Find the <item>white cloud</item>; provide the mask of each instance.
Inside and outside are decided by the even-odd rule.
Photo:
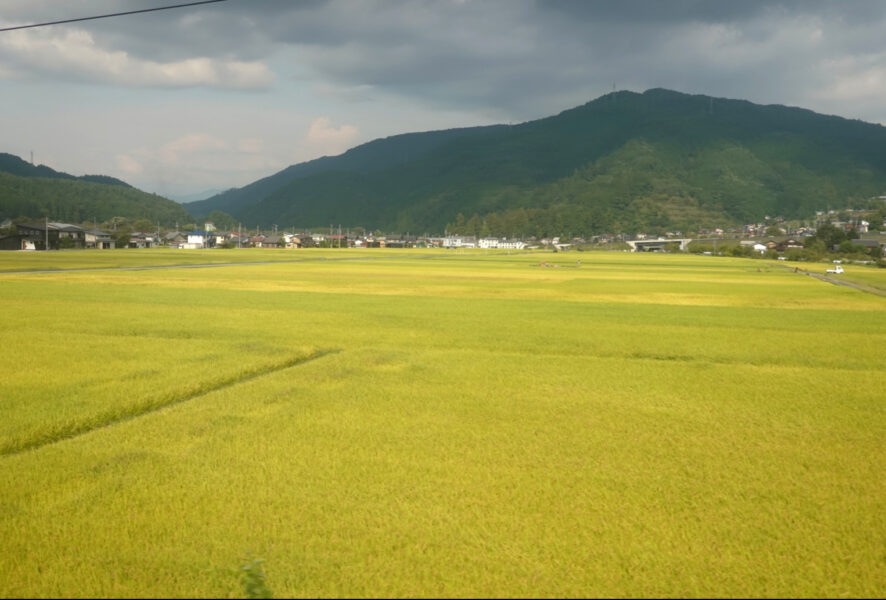
[[[263,140],[256,138],[246,138],[238,141],[237,146],[239,151],[250,154],[260,154],[264,149],[264,145]]]
[[[155,137],[150,141],[142,139],[140,145],[129,146],[125,151],[115,155],[115,163],[121,178],[137,187],[165,195],[175,195],[194,192],[209,188],[222,188],[243,186],[259,178],[273,173],[291,164],[278,158],[286,152],[275,144],[270,147],[260,138],[247,136],[228,130],[223,125],[215,129],[188,133],[172,139]],[[174,131],[174,125],[168,131]]]
[[[118,169],[119,169],[124,173],[128,175],[140,175],[144,170],[142,164],[131,156],[124,154],[120,154],[115,157]]]
[[[308,146],[319,154],[334,155],[340,154],[350,148],[358,135],[358,129],[351,125],[343,125],[337,128],[332,125],[330,119],[326,117],[319,117],[313,121],[309,129],[306,140]]]
[[[160,147],[156,155],[162,162],[171,164],[178,163],[181,159],[183,155],[193,155],[198,154],[202,155],[213,150],[225,150],[229,145],[224,141],[220,139],[206,134],[198,133],[191,133],[167,143]]]
[[[264,63],[198,57],[168,62],[138,59],[121,50],[108,50],[97,44],[92,33],[82,30],[68,30],[61,33],[25,30],[12,32],[0,38],[0,54],[11,67],[4,69],[8,73],[17,73],[21,76],[34,71],[62,79],[99,82],[138,87],[172,87],[201,86],[242,89],[268,87],[274,80],[274,75]]]
[[[823,67],[829,74],[830,85],[818,92],[819,97],[831,100],[852,101],[859,101],[882,100],[886,95],[886,53],[865,57],[846,57],[839,59],[825,61]]]

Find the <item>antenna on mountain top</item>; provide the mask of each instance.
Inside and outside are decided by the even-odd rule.
[[[33,150],[31,150],[30,153],[30,161],[33,167],[34,164],[33,151]]]

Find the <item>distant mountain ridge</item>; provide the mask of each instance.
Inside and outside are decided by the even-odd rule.
[[[480,224],[493,234],[562,233],[590,234],[619,229],[624,231],[734,223],[761,219],[766,215],[800,217],[820,208],[886,192],[886,127],[795,108],[654,89],[641,93],[618,91],[553,116],[516,125],[499,125],[405,134],[372,141],[338,155],[298,164],[248,185],[187,206],[198,217],[220,209],[249,225],[310,227],[337,224],[406,232],[438,231],[476,214]]]
[[[241,212],[242,208],[256,204],[294,180],[330,172],[344,172],[366,174],[381,171],[408,163],[414,157],[422,156],[447,141],[462,135],[469,135],[473,132],[488,129],[487,126],[416,133],[411,133],[377,139],[351,149],[340,155],[332,157],[326,156],[291,166],[273,175],[259,180],[241,188],[233,188],[205,200],[189,203],[188,208],[195,214],[204,216],[213,210]]]
[[[14,175],[25,177],[52,178],[77,180],[110,185],[118,185],[128,187],[132,187],[128,183],[113,177],[102,175],[90,175],[76,176],[66,173],[57,171],[43,164],[35,166],[17,156],[7,153],[0,153],[0,171]]]
[[[141,191],[118,179],[102,175],[87,175],[78,177],[56,171],[45,165],[35,166],[12,154],[0,153],[0,217],[40,219],[46,217],[54,220],[75,223],[95,220],[104,221],[114,217],[145,219],[170,225],[176,222],[187,223],[194,218],[179,204],[167,199]]]
[[[200,192],[185,194],[181,194],[169,195],[169,198],[181,204],[188,204],[204,200],[218,195],[228,190],[215,188]]]

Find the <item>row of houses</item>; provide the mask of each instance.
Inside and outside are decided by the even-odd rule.
[[[313,245],[313,238],[308,234],[274,234],[266,235],[257,233],[253,234],[229,231],[199,230],[185,233],[176,231],[167,233],[163,239],[164,244],[173,247],[185,249],[198,249],[222,247],[289,248],[296,248]]]
[[[117,243],[109,233],[96,229],[89,229],[75,225],[57,222],[46,222],[33,224],[17,224],[15,232],[0,238],[0,249],[9,250],[33,250],[51,248],[77,248],[114,249]]]
[[[252,247],[265,248],[269,247],[302,248],[321,246],[362,248],[397,248],[420,247],[461,248],[476,248],[523,249],[527,246],[524,241],[493,238],[478,238],[470,236],[420,237],[415,236],[393,237],[377,236],[370,234],[363,236],[352,236],[340,234],[305,233],[259,234],[245,234],[236,232],[206,231],[201,230],[187,233],[171,232],[165,236],[164,242],[168,245],[186,249],[224,247]]]
[[[774,250],[778,252],[784,252],[793,249],[803,249],[804,245],[799,241],[794,238],[789,238],[785,240],[778,240],[772,239],[765,241],[743,240],[738,243],[742,246],[750,246],[753,251],[763,253],[769,250]]]
[[[523,240],[490,237],[478,238],[471,236],[448,236],[443,238],[439,238],[439,246],[445,248],[475,248],[521,250],[528,246]]]
[[[521,250],[532,247],[553,247],[564,250],[575,244],[584,244],[585,240],[576,237],[568,242],[555,238],[526,241],[515,239],[454,235],[439,237],[404,236],[392,237],[372,234],[358,235],[326,234],[316,232],[268,234],[216,230],[207,223],[206,229],[187,232],[173,231],[163,234],[148,232],[134,232],[121,240],[130,248],[148,248],[160,245],[185,249],[198,249],[222,247],[290,248],[329,247],[407,248],[412,247],[435,247],[451,249],[467,249],[471,248]],[[0,250],[41,250],[47,248],[81,248],[114,249],[119,243],[110,232],[59,222],[16,224],[15,232],[0,238]],[[753,239],[741,240],[741,245],[753,246],[753,250],[760,252],[775,250],[779,252],[803,247],[804,232],[798,236],[757,241]],[[596,236],[589,241],[596,243],[629,240],[628,236]],[[852,240],[853,245],[886,246],[882,240]],[[643,241],[647,236],[638,233],[633,239]],[[716,237],[698,241],[714,241]],[[678,242],[691,240],[672,240]]]
[[[780,253],[786,252],[790,250],[800,250],[804,248],[803,243],[795,238],[789,238],[781,240],[771,239],[763,241],[743,240],[738,243],[742,246],[750,246],[754,252],[764,253],[770,250],[774,250]],[[879,239],[870,238],[849,240],[850,244],[855,247],[862,248],[869,254],[876,249],[880,249],[886,253],[886,237]],[[836,246],[832,250],[836,250],[840,247]]]

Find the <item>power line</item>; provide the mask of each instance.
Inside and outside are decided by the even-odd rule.
[[[40,27],[52,25],[76,22],[128,15],[158,11],[179,8],[226,1],[227,0],[202,0],[199,1],[167,6],[123,12],[70,19],[27,25],[16,26],[4,28],[0,28],[0,32]]]

